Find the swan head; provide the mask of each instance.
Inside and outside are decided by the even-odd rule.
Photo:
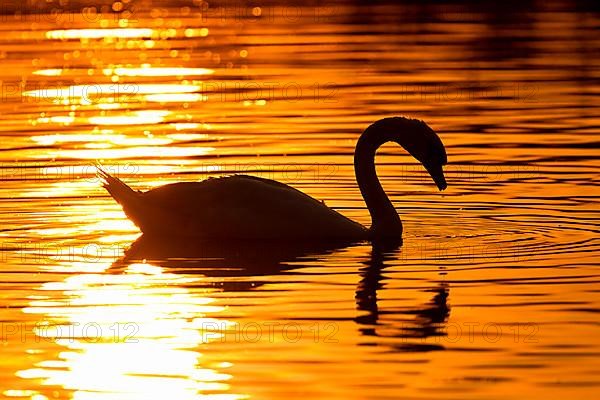
[[[421,162],[436,184],[439,190],[443,191],[448,187],[444,176],[443,167],[447,162],[447,157],[444,145],[438,135],[423,121],[415,120],[420,127],[422,140],[418,140],[412,151],[409,151],[415,158]]]
[[[402,117],[392,117],[390,118],[385,118],[374,123],[371,127],[384,133],[384,141],[393,141],[397,143],[401,146],[416,159],[421,162],[432,178],[439,190],[444,190],[447,186],[443,170],[443,166],[447,163],[447,157],[444,145],[438,135],[424,121]]]

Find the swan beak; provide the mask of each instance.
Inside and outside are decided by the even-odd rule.
[[[445,178],[442,167],[442,165],[425,165],[426,170],[427,170],[441,192],[447,188],[447,184]]]

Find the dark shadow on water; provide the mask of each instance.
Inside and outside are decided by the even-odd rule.
[[[260,277],[285,273],[303,267],[302,263],[287,264],[291,261],[314,260],[338,250],[359,243],[347,242],[334,242],[244,241],[199,241],[171,240],[143,235],[132,244],[123,257],[112,265],[108,273],[123,273],[130,264],[145,262],[182,274],[198,274],[208,277],[225,279],[190,285],[189,287],[218,287],[225,291],[252,291],[267,282]],[[402,339],[398,342],[385,344],[390,350],[402,352],[443,350],[444,346],[435,341],[431,343],[425,339],[445,336],[445,324],[451,312],[448,303],[449,289],[445,283],[424,291],[432,293],[431,298],[425,305],[410,304],[400,309],[379,309],[378,296],[385,288],[384,271],[387,263],[397,258],[402,245],[401,241],[388,242],[373,242],[371,256],[360,270],[360,278],[355,295],[357,310],[363,314],[355,318],[362,335],[367,338],[384,337]],[[242,281],[228,278],[250,277]],[[375,342],[364,345],[379,345]]]
[[[448,304],[449,289],[445,283],[441,283],[438,287],[425,290],[433,294],[431,299],[428,303],[418,306],[411,305],[405,308],[393,310],[381,310],[378,305],[378,293],[385,289],[385,278],[383,274],[387,262],[396,258],[400,249],[400,243],[373,243],[371,257],[361,270],[361,278],[356,291],[356,298],[357,310],[365,312],[354,320],[361,326],[360,330],[363,335],[369,337],[388,337],[401,339],[401,343],[389,344],[391,350],[400,352],[415,351],[419,352],[428,351],[443,350],[444,346],[440,344],[440,340],[427,341],[428,337],[436,339],[446,336],[445,325],[450,313],[450,308]]]
[[[301,267],[301,265],[289,265],[285,262],[300,260],[311,260],[357,243],[346,241],[314,242],[298,241],[274,241],[246,240],[234,241],[169,239],[142,235],[126,251],[123,258],[112,264],[109,273],[123,273],[130,264],[144,261],[170,270],[177,273],[200,274],[209,277],[258,277],[251,282],[223,282],[219,286],[226,290],[250,290],[261,285],[259,277],[278,274]]]

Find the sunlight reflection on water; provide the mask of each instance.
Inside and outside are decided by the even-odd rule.
[[[366,7],[349,2],[309,8],[275,5],[208,7],[203,2],[146,9],[133,2],[115,2],[96,19],[74,9],[65,14],[31,13],[4,15],[0,52],[3,60],[0,134],[5,145],[0,155],[1,283],[0,341],[5,355],[0,362],[0,390],[5,397],[30,399],[269,398],[456,398],[535,398],[590,397],[597,387],[599,276],[597,272],[598,142],[597,61],[596,11],[576,8],[577,2],[514,6],[510,11],[478,4],[373,4]],[[405,231],[403,247],[381,250],[364,243],[311,255],[264,243],[250,248],[218,244],[204,248],[164,248],[165,244],[136,241],[139,232],[101,187],[93,169],[96,161],[137,190],[225,174],[246,173],[291,184],[366,225],[370,221],[353,176],[352,155],[358,133],[377,118],[398,113],[424,119],[440,134],[448,151],[447,192],[437,193],[422,167],[395,147],[383,146],[377,158],[382,183],[402,215]]]

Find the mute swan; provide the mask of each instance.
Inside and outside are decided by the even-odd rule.
[[[184,182],[165,185],[145,192],[136,191],[98,167],[98,173],[111,196],[122,206],[125,213],[144,233],[165,238],[184,237],[202,239],[273,239],[318,241],[335,240],[397,239],[402,237],[402,224],[399,216],[383,189],[377,177],[374,160],[377,149],[386,142],[395,141],[423,164],[441,191],[447,187],[442,167],[447,161],[444,145],[434,131],[423,121],[401,117],[379,119],[362,133],[357,143],[354,156],[354,166],[357,183],[370,213],[372,222],[371,227],[367,228],[349,219],[317,200],[287,185],[276,181],[245,175],[238,175],[207,179],[201,182]]]

